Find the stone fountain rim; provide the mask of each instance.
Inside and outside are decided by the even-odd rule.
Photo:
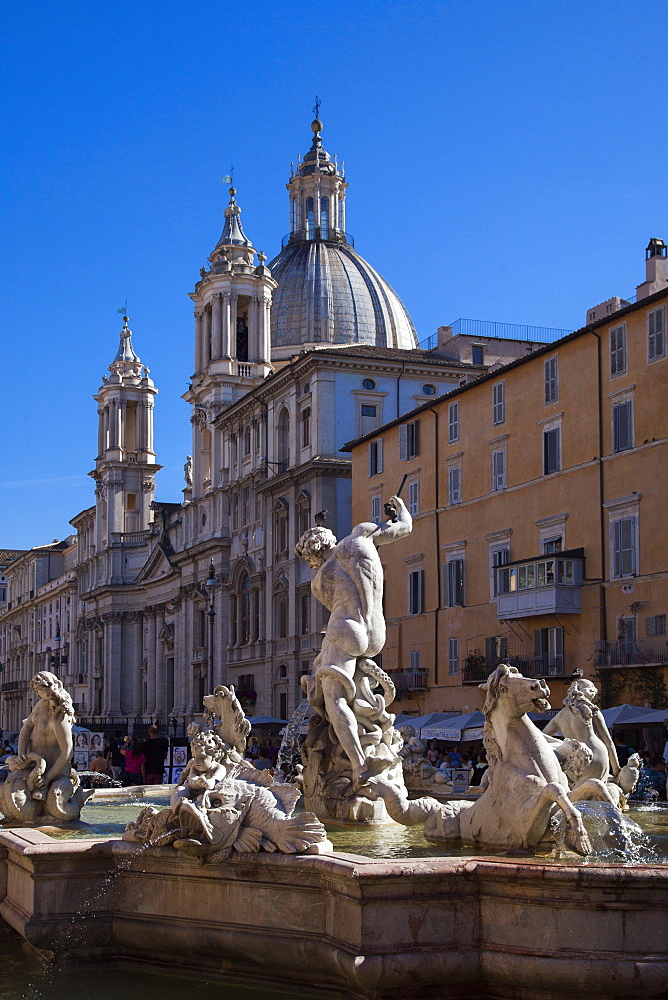
[[[572,882],[607,880],[657,880],[668,883],[668,864],[631,864],[604,862],[584,862],[580,864],[565,864],[553,861],[536,862],[532,859],[493,857],[476,853],[467,856],[381,859],[341,852],[317,855],[265,853],[234,855],[217,865],[200,866],[197,861],[183,857],[168,847],[161,847],[142,855],[143,860],[168,861],[189,871],[196,870],[210,877],[219,873],[222,867],[235,869],[252,865],[267,867],[290,867],[296,863],[334,875],[370,878],[405,877],[432,877],[438,875],[473,875],[479,870],[493,876],[496,871],[505,878],[510,874],[540,876],[544,881],[561,880]],[[57,840],[40,831],[26,828],[6,828],[0,832],[0,849],[10,849],[37,862],[40,857],[59,855],[107,855],[131,858],[141,850],[137,845],[111,837]]]

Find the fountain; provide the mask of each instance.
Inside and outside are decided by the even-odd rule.
[[[338,991],[350,998],[436,1000],[483,996],[488,1000],[552,1000],[586,996],[591,1000],[666,996],[668,968],[665,915],[668,868],[659,864],[617,863],[634,830],[622,812],[635,769],[595,774],[600,749],[565,734],[565,740],[542,734],[527,718],[529,708],[545,708],[548,687],[503,664],[485,682],[485,738],[490,764],[486,788],[476,801],[441,803],[427,796],[410,801],[401,775],[401,740],[388,710],[393,688],[370,660],[385,639],[374,541],[385,542],[410,529],[410,516],[394,497],[384,525],[359,525],[340,544],[317,529],[299,545],[316,570],[313,587],[332,612],[314,677],[306,682],[308,700],[315,711],[304,750],[303,783],[308,813],[294,812],[295,786],[258,776],[242,755],[248,727],[231,688],[218,687],[205,701],[209,725],[191,732],[193,757],[167,807],[150,809],[129,826],[124,839],[56,840],[35,829],[13,828],[0,833],[0,913],[43,961],[122,957],[212,976],[241,975]],[[357,831],[382,836],[413,828],[438,844],[427,857],[378,858],[331,848],[319,819],[358,820]],[[592,854],[592,840],[609,852],[601,859]],[[368,822],[391,817],[412,827]]]

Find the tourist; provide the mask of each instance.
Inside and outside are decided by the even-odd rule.
[[[270,769],[272,765],[267,753],[263,746],[259,751],[257,759],[254,762],[254,766],[256,770]]]
[[[277,738],[272,741],[270,748],[269,746],[268,755],[272,767],[276,767],[277,762],[279,754],[281,743],[280,738]]]
[[[613,737],[615,747],[620,767],[624,767],[628,762],[629,758],[635,751],[625,744],[620,734],[615,733]]]
[[[143,752],[143,742],[136,737],[125,736],[124,745],[120,752],[124,756],[125,766],[122,779],[125,786],[132,785],[145,784],[145,770],[146,758]]]
[[[109,768],[108,760],[106,759],[102,750],[96,750],[93,758],[89,764],[88,770],[98,773],[108,774],[108,766]]]
[[[432,740],[426,754],[427,759],[431,765],[437,767],[441,756],[438,748],[436,740]]]
[[[250,761],[254,761],[258,756],[259,750],[257,738],[258,737],[252,736],[248,742],[247,753],[247,757]]]
[[[488,764],[485,751],[483,751],[478,754],[477,762],[474,767],[470,782],[471,786],[480,786],[484,773],[488,768]]]
[[[146,758],[145,773],[145,783],[149,785],[158,785],[163,783],[165,761],[169,746],[167,738],[159,736],[159,731],[157,725],[150,725],[148,733],[148,739],[143,742],[143,752]]]
[[[125,767],[125,760],[121,750],[123,743],[122,731],[118,729],[114,731],[113,738],[109,740],[105,752],[105,756],[109,764],[111,775],[115,780],[122,781],[122,773]]]

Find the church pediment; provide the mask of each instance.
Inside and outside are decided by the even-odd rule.
[[[160,580],[176,573],[177,569],[171,562],[162,544],[158,543],[155,547],[137,576],[136,583],[147,583]]]

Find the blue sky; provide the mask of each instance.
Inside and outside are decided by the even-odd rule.
[[[615,294],[629,296],[644,276],[644,248],[652,235],[668,239],[665,208],[667,8],[663,0],[585,2],[370,2],[214,3],[207,0],[149,2],[4,2],[0,10],[3,45],[0,79],[3,124],[1,273],[3,280],[3,427],[0,449],[1,547],[27,547],[67,535],[69,518],[92,503],[97,416],[93,395],[116,351],[121,323],[116,310],[127,298],[135,347],[160,389],[155,410],[159,500],[181,499],[183,459],[190,450],[189,407],[180,399],[192,370],[193,310],[188,295],[222,228],[227,188],[220,182],[232,163],[246,233],[271,260],[288,228],[287,180],[290,162],[308,149],[314,94],[321,96],[325,147],[347,163],[349,227],[359,250],[401,294],[422,339],[458,316],[577,329],[588,307]]]

